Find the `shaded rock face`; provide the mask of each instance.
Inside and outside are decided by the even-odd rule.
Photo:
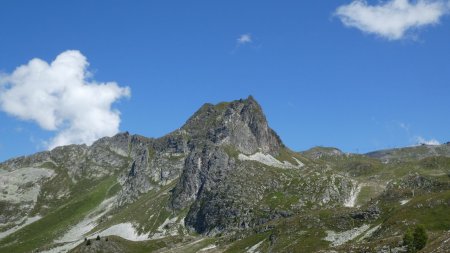
[[[172,208],[177,209],[190,208],[185,220],[185,224],[196,231],[201,233],[208,232],[212,229],[222,230],[228,225],[220,222],[220,220],[232,216],[229,211],[234,208],[225,197],[221,195],[226,184],[226,179],[229,171],[235,169],[235,161],[231,158],[219,147],[204,146],[202,150],[194,150],[188,157],[185,162],[184,170],[179,182],[173,190],[171,202]]]
[[[272,129],[270,129],[260,106],[253,98],[249,97],[248,99],[214,105],[206,104],[188,120],[181,130],[189,137],[188,146],[190,150],[184,162],[182,173],[178,182],[172,192],[171,201],[171,208],[178,210],[190,207],[185,222],[187,226],[192,228],[198,232],[211,232],[210,230],[220,231],[230,226],[240,226],[240,222],[234,219],[241,215],[241,209],[235,208],[233,204],[228,202],[233,200],[226,197],[224,191],[232,186],[232,182],[227,179],[231,171],[236,169],[236,157],[232,156],[225,150],[230,147],[238,152],[246,154],[253,154],[257,152],[261,152],[274,155],[278,154],[283,145],[280,139]]]
[[[137,199],[140,195],[147,192],[152,189],[157,188],[173,180],[179,176],[183,167],[183,162],[187,148],[187,144],[180,134],[176,132],[159,139],[150,139],[140,136],[132,136],[130,139],[130,147],[129,154],[130,162],[126,171],[121,176],[119,180],[122,186],[122,190],[119,194],[118,201],[119,206],[132,202]]]
[[[190,205],[194,201],[213,188],[214,188],[223,181],[226,176],[228,170],[234,169],[234,160],[232,159],[219,147],[205,145],[202,149],[194,149],[188,156],[185,161],[183,172],[179,182],[174,189],[171,203],[173,208],[178,209],[182,209]]]
[[[192,228],[199,233],[212,235],[229,230],[242,229],[248,228],[250,225],[254,225],[254,221],[250,209],[247,205],[239,203],[231,196],[226,196],[227,193],[225,185],[220,185],[221,190],[204,190],[196,201],[192,205],[185,219],[186,226]]]
[[[359,210],[351,213],[350,215],[353,219],[365,221],[375,220],[379,218],[381,214],[381,212],[378,206],[374,205],[370,205],[366,210]]]
[[[126,175],[122,184],[122,190],[119,195],[118,202],[119,205],[130,203],[134,200],[138,198],[140,194],[148,192],[149,190],[153,188],[149,180],[147,175],[148,167],[148,153],[147,149],[142,149],[141,152],[130,164],[130,168]]]

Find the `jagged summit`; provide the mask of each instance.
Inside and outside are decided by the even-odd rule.
[[[233,146],[241,152],[245,154],[252,154],[259,151],[273,155],[277,155],[283,144],[279,137],[268,125],[267,120],[259,103],[251,96],[246,99],[242,99],[229,102],[223,102],[215,105],[207,103],[202,106],[185,124],[181,129],[187,132],[190,137],[194,139],[208,140],[216,144]]]

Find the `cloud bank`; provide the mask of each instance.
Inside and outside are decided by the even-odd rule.
[[[120,117],[120,112],[111,108],[112,104],[121,98],[130,96],[130,87],[120,87],[116,82],[99,83],[90,79],[91,75],[87,69],[89,64],[86,58],[79,51],[69,50],[58,55],[54,61],[49,63],[37,58],[33,59],[26,64],[19,67],[10,74],[0,75],[0,109],[9,114],[23,120],[34,121],[43,129],[56,132],[56,136],[46,143],[49,149],[63,145],[85,143],[89,145],[98,138],[115,134],[119,131]]]
[[[419,28],[439,23],[441,17],[449,13],[449,3],[442,0],[419,0],[410,2],[409,0],[391,0],[375,5],[369,5],[365,0],[356,0],[349,4],[341,6],[336,10],[335,14],[342,22],[345,26],[356,28],[366,33],[375,34],[390,40],[398,40],[403,38],[407,35],[409,31]]]
[[[430,139],[428,140],[420,136],[419,136],[415,138],[417,143],[417,145],[423,145],[421,144],[430,145],[440,145],[440,142],[438,140],[434,139]]]

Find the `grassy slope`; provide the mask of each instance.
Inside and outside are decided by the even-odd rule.
[[[144,194],[137,200],[131,204],[112,213],[113,217],[95,227],[96,232],[116,224],[127,222],[131,222],[141,225],[137,228],[140,233],[153,232],[168,218],[172,215],[167,209],[169,198],[169,192],[174,186],[176,182],[175,181],[159,189],[152,190]]]
[[[443,231],[450,230],[450,191],[444,191],[446,192],[431,193],[419,196],[416,197],[406,204],[402,206],[391,206],[393,209],[384,222],[384,225],[391,227],[391,229],[405,230],[408,224],[423,224],[428,231]]]
[[[109,236],[107,241],[103,238],[101,239],[101,243],[106,246],[109,246],[106,244],[112,244],[121,249],[120,253],[142,253],[157,252],[164,253],[162,252],[179,253],[194,253],[198,252],[208,246],[215,243],[216,239],[212,238],[200,237],[184,237],[178,236],[168,237],[156,240],[143,241],[137,242],[129,241],[117,236]],[[69,252],[74,253],[80,253],[89,251],[89,247],[93,246],[86,246],[84,242]],[[92,243],[96,243],[98,241],[91,240]]]
[[[112,176],[101,181],[88,184],[87,182],[79,184],[80,190],[85,194],[80,194],[58,208],[50,212],[40,220],[14,233],[0,241],[1,245],[0,252],[13,252],[18,253],[25,252],[29,252],[35,249],[51,244],[54,239],[63,234],[65,230],[82,219],[88,213],[95,208],[108,196],[108,192],[116,183],[116,177]]]
[[[99,248],[107,248],[108,244],[116,245],[116,248],[119,248],[125,252],[140,253],[154,252],[155,251],[164,248],[169,247],[172,245],[182,242],[182,237],[176,237],[168,238],[157,240],[141,242],[137,242],[129,241],[120,237],[116,236],[108,236],[108,241],[105,241],[105,238],[101,238],[100,244],[103,244]],[[72,250],[70,251],[74,253],[82,252],[86,252],[86,250],[93,246],[87,246],[84,242]],[[94,239],[91,239],[92,244],[99,242]]]

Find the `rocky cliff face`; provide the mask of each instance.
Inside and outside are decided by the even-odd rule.
[[[190,149],[185,160],[180,180],[172,191],[171,202],[171,208],[178,210],[190,207],[186,220],[186,225],[201,233],[215,231],[222,231],[230,227],[236,228],[242,226],[237,222],[229,222],[243,217],[239,210],[228,203],[226,197],[230,188],[234,188],[234,181],[231,175],[237,168],[239,161],[233,153],[252,154],[260,152],[265,154],[277,156],[284,146],[278,136],[269,126],[260,106],[253,98],[249,96],[246,100],[242,100],[216,105],[206,104],[188,120],[186,124],[181,128],[190,138],[189,144]],[[246,209],[249,205],[241,205],[239,209]],[[245,196],[239,196],[240,200]]]

